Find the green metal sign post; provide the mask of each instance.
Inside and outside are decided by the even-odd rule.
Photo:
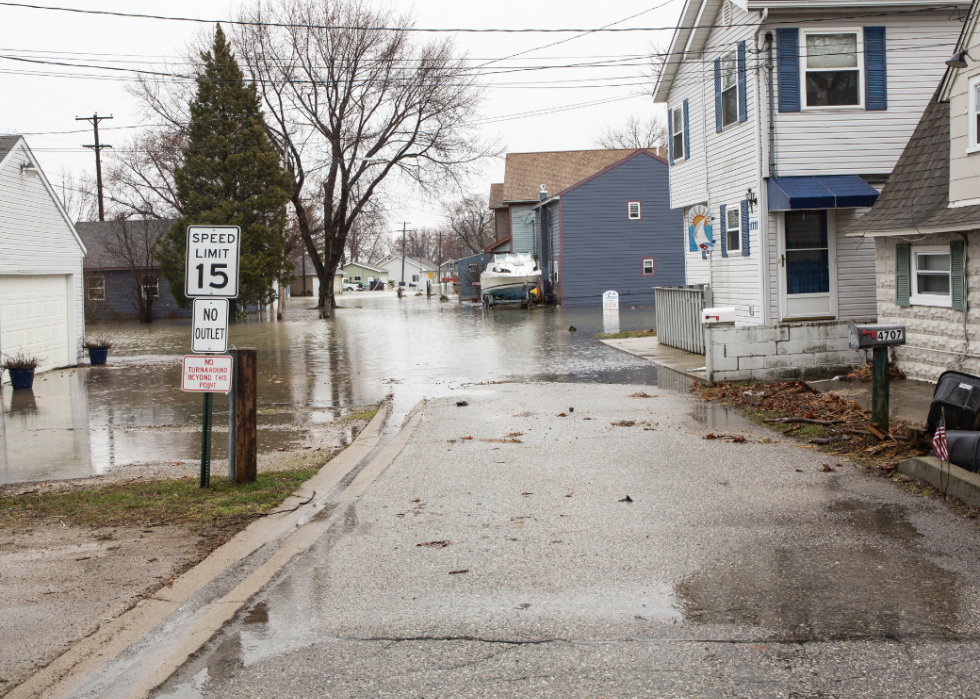
[[[202,443],[200,477],[200,488],[210,487],[211,447],[213,404],[213,393],[204,393],[203,409]]]
[[[889,430],[889,400],[890,396],[889,353],[888,347],[874,347],[873,352],[873,360],[872,375],[873,379],[872,390],[872,422],[876,424],[880,430],[887,434]]]

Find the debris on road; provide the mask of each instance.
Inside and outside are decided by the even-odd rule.
[[[468,573],[470,569],[461,569],[459,570],[450,571],[448,575],[454,575]]]
[[[468,401],[462,400],[456,403],[457,408],[458,407],[465,407],[469,405]]]
[[[442,540],[438,541],[434,541],[416,544],[417,547],[442,548],[450,546],[452,542],[448,540]]]
[[[660,397],[656,395],[651,395],[644,392],[637,392],[629,395],[630,398],[649,398]]]
[[[634,502],[633,501],[629,495],[627,494],[625,498],[619,500],[618,502],[630,503]]]

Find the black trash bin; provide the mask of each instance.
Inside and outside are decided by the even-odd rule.
[[[980,377],[954,371],[946,371],[939,377],[929,412],[926,428],[929,433],[933,435],[939,423],[941,415],[945,415],[945,426],[948,431],[954,430],[977,431],[980,427]]]
[[[947,432],[948,462],[973,473],[980,471],[980,432],[955,430]]]

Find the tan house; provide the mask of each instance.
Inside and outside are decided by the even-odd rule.
[[[980,253],[980,35],[977,31],[978,1],[974,0],[962,33],[942,79],[874,208],[849,228],[846,235],[873,240],[876,258],[877,307],[879,323],[907,325],[907,344],[894,350],[896,362],[909,377],[933,381],[946,369],[957,369],[976,374],[980,373],[980,325],[976,311],[980,303]]]

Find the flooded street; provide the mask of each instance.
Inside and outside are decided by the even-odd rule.
[[[421,399],[445,396],[463,384],[518,380],[657,384],[657,366],[606,346],[593,339],[605,327],[602,311],[541,308],[533,311],[505,308],[487,312],[479,306],[413,296],[399,300],[393,294],[361,292],[344,295],[335,320],[319,321],[311,299],[293,299],[284,322],[248,322],[230,327],[231,345],[259,349],[259,453],[306,443],[321,428],[360,406],[394,395],[394,427]],[[162,321],[151,325],[103,324],[89,331],[108,334],[114,342],[107,367],[82,366],[38,375],[32,394],[3,387],[0,423],[0,482],[83,477],[152,461],[192,462],[200,456],[201,396],[180,391],[180,357],[190,350],[190,323]],[[226,459],[227,403],[224,395],[215,396],[213,459]],[[653,309],[624,309],[617,324],[623,331],[654,327]],[[680,376],[680,389],[689,383]],[[350,437],[340,436],[339,446]]]

